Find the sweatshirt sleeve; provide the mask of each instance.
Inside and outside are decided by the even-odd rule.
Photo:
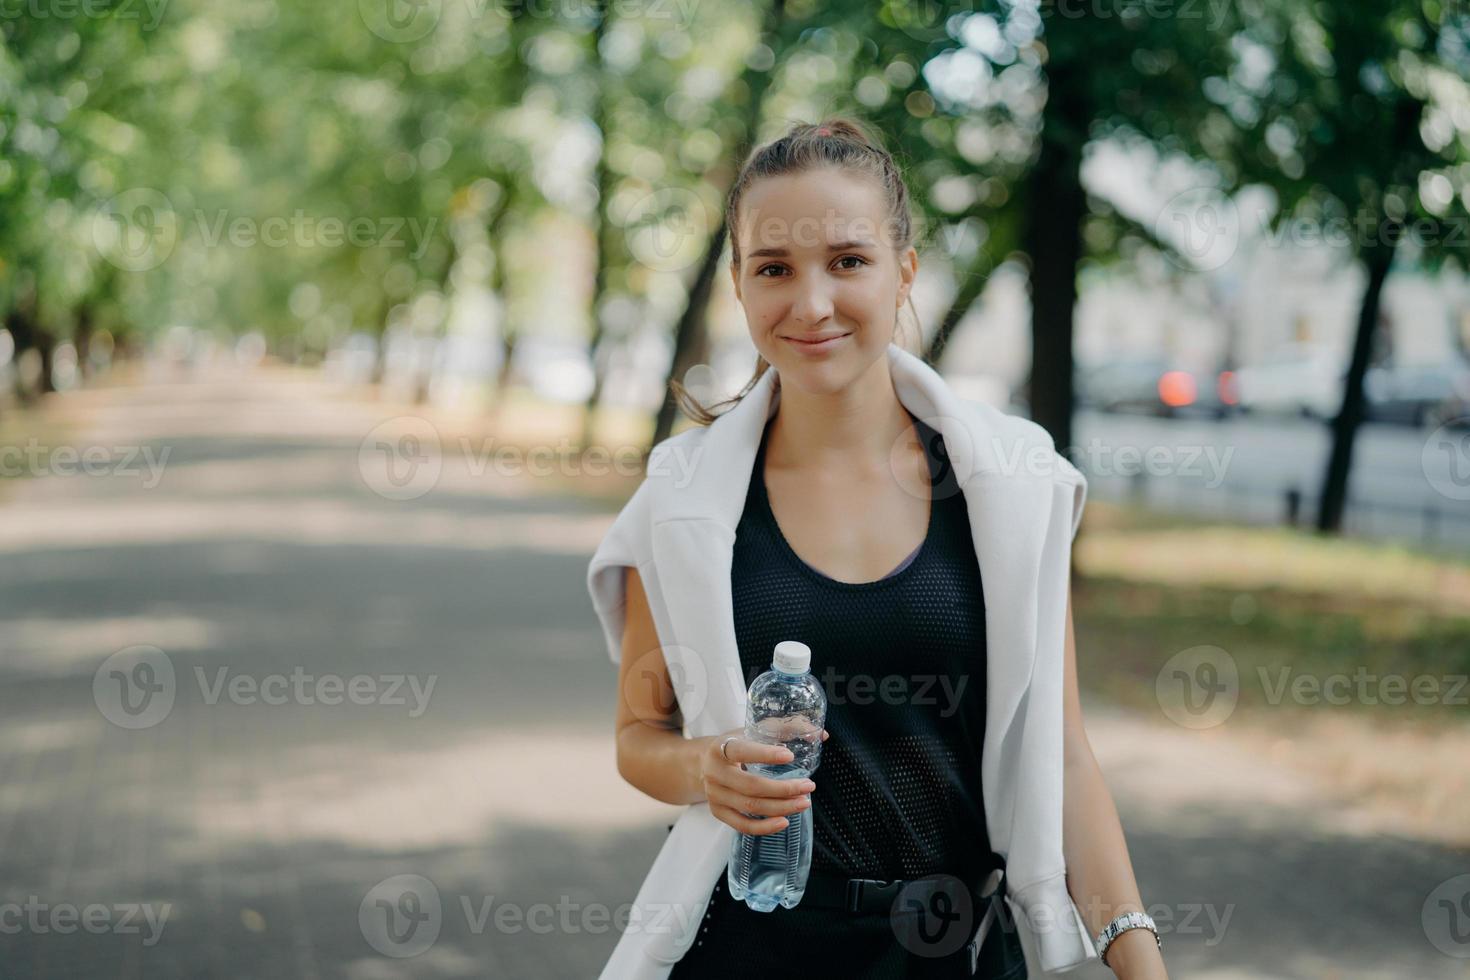
[[[1085,476],[1064,454],[1055,448],[1055,441],[1047,429],[1034,421],[1016,416],[1010,417],[1017,419],[1033,433],[1034,438],[1050,449],[1055,478],[1059,483],[1072,487],[1073,503],[1071,510],[1071,539],[1075,540],[1080,524],[1086,501],[1088,484]]]
[[[587,574],[587,584],[592,603],[599,620],[609,657],[614,665],[620,664],[622,639],[626,615],[626,567],[637,567],[649,538],[646,516],[648,481],[644,480],[613,521],[590,561]]]
[[[1059,479],[1073,486],[1074,501],[1071,518],[1072,522],[1071,536],[1074,541],[1079,528],[1086,501],[1088,484],[1084,475],[1062,453],[1057,453],[1056,458],[1058,465]]]

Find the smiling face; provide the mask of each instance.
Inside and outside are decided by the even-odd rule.
[[[764,178],[748,188],[739,206],[739,266],[731,265],[737,297],[744,308],[753,343],[762,357],[778,371],[783,384],[794,384],[813,393],[830,393],[844,388],[884,355],[894,335],[898,310],[908,297],[917,269],[917,252],[912,246],[895,251],[893,226],[882,190],[872,182],[829,167],[798,174]]]

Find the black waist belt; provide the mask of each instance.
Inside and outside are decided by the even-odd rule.
[[[1014,927],[1004,903],[1005,887],[1004,866],[993,868],[980,882],[967,882],[953,876],[939,875],[909,880],[898,879],[889,881],[847,877],[829,872],[811,871],[800,906],[840,909],[853,914],[889,914],[893,917],[938,908],[936,892],[950,892],[949,898],[944,907],[953,908],[960,888],[969,890],[976,926],[964,948],[971,976],[976,973],[981,950],[990,931],[998,923],[1008,931]]]
[[[906,911],[912,902],[917,908],[928,908],[935,892],[952,891],[962,886],[968,889],[972,901],[987,901],[1004,893],[1004,870],[998,867],[985,879],[979,882],[965,882],[953,876],[939,875],[909,880],[900,879],[884,880],[847,877],[836,873],[811,870],[800,905],[843,910],[853,914],[881,914]]]

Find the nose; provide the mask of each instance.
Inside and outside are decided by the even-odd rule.
[[[792,319],[804,326],[814,326],[824,322],[833,315],[833,303],[826,284],[822,282],[813,282],[803,287],[793,301],[791,312]]]

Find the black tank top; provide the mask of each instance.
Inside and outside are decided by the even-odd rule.
[[[917,418],[913,419],[930,463],[931,501],[927,535],[917,550],[882,580],[848,584],[827,577],[801,560],[782,535],[766,495],[764,464],[769,424],[762,436],[734,546],[732,588],[735,629],[746,685],[770,667],[775,644],[788,639],[805,642],[812,650],[812,672],[828,695],[827,740],[814,778],[812,869],[885,880],[943,873],[976,880],[993,865],[981,796],[980,768],[985,719],[986,636],[981,579],[965,503],[938,432]]]

